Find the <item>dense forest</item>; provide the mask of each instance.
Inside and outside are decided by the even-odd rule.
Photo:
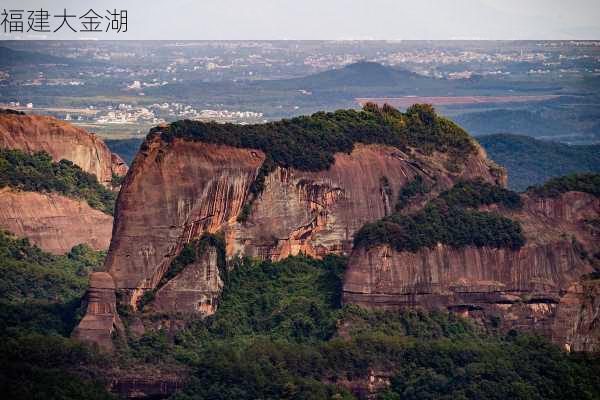
[[[600,396],[600,365],[597,359],[567,354],[544,339],[514,332],[506,334],[490,331],[452,314],[414,310],[402,312],[370,311],[341,304],[341,280],[346,264],[346,258],[331,256],[318,260],[301,256],[288,258],[280,262],[263,262],[247,259],[234,260],[228,273],[217,313],[203,320],[188,317],[185,328],[174,333],[166,330],[150,331],[140,337],[130,334],[118,341],[119,351],[116,355],[101,355],[67,337],[81,316],[83,287],[69,292],[70,280],[58,280],[42,302],[20,298],[3,299],[0,345],[0,390],[10,399],[108,399],[104,378],[113,368],[144,368],[187,371],[183,390],[172,395],[172,399],[356,399],[346,385],[366,380],[369,370],[391,379],[391,386],[379,394],[379,399],[433,399],[442,398],[481,399],[594,399]],[[53,258],[21,240],[5,235],[1,262],[15,269],[9,280],[19,281],[18,274],[23,270],[15,264],[26,254],[24,263],[35,262],[50,269],[54,263],[64,263],[66,272],[81,279],[87,271],[97,268],[96,257],[79,249],[66,256]],[[121,307],[121,316],[127,327],[135,316],[150,321],[166,317],[149,312],[135,313]],[[54,292],[70,293],[62,298],[55,298]]]
[[[464,247],[470,245],[481,246],[502,247],[516,249],[526,243],[520,224],[496,213],[476,211],[477,207],[484,205],[497,204],[507,208],[518,208],[522,205],[519,195],[501,187],[480,181],[460,181],[451,189],[440,194],[437,198],[430,202],[420,211],[407,215],[400,212],[412,196],[422,192],[424,183],[418,178],[400,191],[397,206],[397,212],[378,221],[366,224],[356,233],[354,242],[356,246],[370,247],[381,244],[389,244],[398,251],[415,251],[424,247],[432,247],[438,243],[442,243],[457,247]]]
[[[41,192],[56,192],[72,198],[84,200],[92,207],[112,215],[116,198],[116,193],[112,192],[99,183],[95,175],[86,172],[70,161],[62,159],[58,162],[54,162],[49,154],[42,152],[31,154],[26,153],[20,150],[0,149],[0,188],[7,186],[19,190]]]
[[[576,191],[589,193],[595,196],[600,196],[600,174],[588,173],[579,173],[551,179],[542,185],[530,187],[529,191],[541,197],[556,197],[563,193],[570,191]]]
[[[403,113],[387,105],[381,108],[373,104],[367,104],[362,111],[348,110],[339,110],[335,112],[319,112],[309,116],[303,116],[264,124],[250,125],[221,124],[186,120],[174,122],[166,128],[155,128],[149,135],[158,134],[167,142],[179,137],[203,142],[224,144],[236,147],[260,149],[265,152],[275,165],[303,170],[316,171],[327,169],[334,161],[334,154],[338,152],[350,153],[355,143],[378,143],[405,149],[409,146],[419,148],[425,151],[449,151],[457,157],[473,151],[476,147],[468,134],[452,122],[437,115],[432,107],[427,105],[414,105]]]
[[[75,246],[69,253],[63,256],[51,255],[30,244],[27,239],[20,239],[0,230],[0,269],[2,277],[0,291],[0,390],[4,399],[107,399],[112,398],[100,381],[100,370],[109,361],[93,350],[68,338],[84,312],[82,298],[87,288],[89,273],[100,269],[105,256],[104,252],[97,252],[84,245]]]
[[[489,158],[508,169],[508,184],[511,189],[519,191],[524,191],[527,187],[544,183],[549,179],[577,172],[600,172],[600,145],[569,145],[561,143],[539,140],[525,136],[506,134],[499,134],[476,137],[478,141],[485,149]]]

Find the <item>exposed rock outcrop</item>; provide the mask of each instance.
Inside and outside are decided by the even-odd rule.
[[[588,350],[599,335],[597,323],[593,323],[598,311],[598,298],[589,289],[584,297],[581,284],[577,283],[582,276],[592,272],[593,268],[587,255],[600,251],[598,240],[594,233],[586,228],[586,221],[600,217],[600,199],[590,194],[578,192],[567,192],[556,198],[541,198],[531,195],[524,195],[524,207],[521,211],[494,210],[521,222],[527,241],[526,245],[518,250],[477,247],[455,248],[440,244],[434,248],[423,248],[416,252],[398,252],[385,245],[354,249],[344,281],[344,302],[375,308],[396,309],[408,306],[421,306],[428,309],[445,309],[483,320],[495,319],[503,330],[520,329],[538,332],[554,339],[557,343],[566,344],[577,350]]]
[[[85,243],[97,250],[106,250],[109,245],[111,235],[113,220],[112,216],[90,207],[86,201],[73,199],[54,193],[46,193],[15,191],[4,187],[0,192],[0,227],[20,237],[27,237],[31,242],[46,251],[55,254],[63,254],[71,250],[74,245]]]
[[[107,186],[111,185],[112,175],[124,176],[128,168],[124,161],[116,154],[112,153],[100,138],[95,135],[68,123],[52,117],[35,115],[23,115],[11,113],[0,113],[0,148],[18,149],[28,152],[46,151],[56,161],[63,159],[69,160],[87,172],[96,175],[99,181]]]
[[[500,169],[486,159],[483,153],[471,153],[458,171],[451,171],[446,167],[449,155],[442,153],[426,155],[415,149],[410,155],[390,146],[356,144],[351,154],[336,153],[334,163],[328,170],[313,172],[278,167],[266,177],[264,188],[253,204],[251,213],[245,222],[238,222],[238,217],[249,196],[249,191],[265,158],[264,152],[180,139],[164,143],[159,135],[151,135],[136,158],[122,188],[116,208],[115,226],[106,266],[115,279],[117,288],[129,291],[130,302],[133,306],[144,291],[155,288],[173,259],[185,244],[207,232],[223,231],[227,245],[227,256],[244,255],[276,260],[303,252],[317,257],[328,253],[349,254],[354,233],[365,223],[390,214],[391,202],[387,192],[395,193],[419,173],[432,182],[437,190],[447,189],[459,178],[479,177],[489,182],[504,183],[505,177]],[[384,176],[389,188],[381,187]]]
[[[114,351],[113,336],[119,333],[124,334],[124,328],[117,312],[116,305],[115,285],[111,275],[105,272],[95,272],[90,275],[90,282],[87,297],[87,309],[84,317],[74,331],[73,336],[79,340],[97,345],[107,351]]]
[[[553,324],[552,333],[552,339],[556,342],[563,345],[567,351],[573,351],[600,352],[600,280],[584,280],[580,282],[573,283],[568,289],[566,294],[562,297],[557,307],[556,316]]]
[[[206,316],[214,314],[216,310],[223,283],[219,272],[217,248],[210,246],[200,255],[198,260],[187,266],[176,276],[159,289],[152,304],[152,310],[159,312],[194,313]]]

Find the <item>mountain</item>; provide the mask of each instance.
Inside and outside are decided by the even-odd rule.
[[[566,352],[595,352],[600,345],[598,314],[600,255],[597,240],[600,209],[600,174],[580,174],[556,179],[521,194],[506,189],[506,171],[488,159],[479,144],[456,124],[436,114],[430,106],[416,105],[402,113],[388,106],[367,105],[362,111],[341,110],[256,125],[240,125],[180,121],[153,128],[139,148],[116,201],[113,235],[107,256],[80,245],[63,255],[50,255],[24,240],[0,231],[0,347],[2,390],[10,398],[30,398],[42,392],[45,398],[123,398],[199,398],[224,399],[288,398],[341,399],[402,398],[413,392],[417,398],[598,398],[597,362],[593,355],[571,355]],[[95,207],[93,188],[108,189],[72,162],[54,160],[47,154],[5,148],[0,177],[13,185],[9,190],[77,197]],[[86,229],[94,223],[82,221],[71,230]],[[33,207],[53,211],[53,204]],[[81,298],[88,277],[88,293]]]
[[[127,166],[117,154],[113,154],[101,139],[92,133],[61,120],[47,116],[18,113],[0,109],[0,148],[7,149],[19,149],[29,153],[44,151],[51,155],[55,162],[65,159],[71,161],[87,172],[96,176],[98,180],[108,187],[112,185],[113,176],[122,177],[127,173]]]
[[[536,332],[579,351],[595,349],[598,333],[587,325],[575,332],[568,332],[561,301],[579,304],[575,317],[586,307],[578,283],[581,277],[594,272],[597,247],[593,222],[600,214],[600,203],[596,192],[584,188],[598,184],[594,178],[578,185],[557,185],[567,190],[555,197],[535,192],[520,195],[505,188],[506,172],[486,158],[484,150],[465,132],[450,121],[435,114],[431,106],[417,105],[402,113],[390,107],[368,106],[363,111],[343,110],[259,125],[237,125],[181,121],[153,129],[143,144],[122,187],[115,213],[115,226],[106,266],[123,301],[143,320],[145,314],[206,316],[218,313],[222,290],[228,286],[228,263],[241,256],[264,261],[281,261],[301,254],[319,258],[335,255],[350,256],[344,282],[344,303],[372,308],[401,309],[418,305],[431,311],[450,310],[488,324],[491,319],[502,332],[518,329]],[[117,315],[107,319],[103,343],[109,342]],[[81,329],[78,336],[93,342],[99,339]],[[438,262],[450,268],[442,273]]]
[[[600,174],[582,174],[550,181],[545,187],[533,189],[521,195],[481,182],[461,182],[431,201],[420,211],[409,216],[398,212],[379,221],[365,225],[355,236],[355,244],[344,279],[344,302],[368,308],[390,310],[418,306],[433,310],[449,310],[474,319],[495,318],[494,325],[503,330],[526,330],[548,337],[569,351],[597,351],[600,345],[600,332],[593,323],[600,310],[593,304],[600,282],[588,279],[600,265],[600,250],[597,239],[600,210]]]
[[[84,130],[54,118],[20,113],[0,109],[0,227],[20,237],[27,237],[32,243],[53,254],[64,254],[77,244],[85,243],[97,250],[107,250],[112,230],[112,217],[118,181],[127,171],[127,167],[117,155],[112,153],[100,139]]]
[[[62,57],[57,57],[52,55],[36,52],[16,50],[6,47],[0,46],[0,67],[12,67],[22,65],[53,64],[65,64],[72,65],[78,63],[75,60]]]
[[[521,191],[530,186],[540,184],[551,178],[577,172],[600,172],[600,145],[570,145],[554,142],[538,140],[527,136],[508,134],[496,134],[476,137],[478,141],[485,149],[489,157],[499,164],[507,168],[509,176],[508,184],[511,189]]]
[[[116,154],[124,160],[127,165],[131,165],[143,141],[143,139],[133,138],[128,139],[107,139],[103,141],[111,151],[112,153]]]
[[[399,88],[413,87],[420,84],[435,82],[435,79],[425,77],[409,71],[386,66],[373,62],[358,62],[339,69],[330,70],[300,78],[276,81],[263,81],[262,84],[276,86],[293,88],[319,90],[332,90],[342,88],[369,88],[376,87]]]

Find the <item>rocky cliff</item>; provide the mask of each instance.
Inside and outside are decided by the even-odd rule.
[[[437,244],[414,251],[399,251],[388,245],[353,247],[356,233],[366,224],[394,215],[409,215],[419,211],[457,183],[475,180],[481,185],[498,189],[504,197],[506,176],[477,145],[443,121],[426,113],[411,125],[419,134],[404,131],[413,116],[410,112],[395,119],[399,112],[375,110],[382,118],[376,128],[393,138],[365,136],[374,126],[355,128],[361,135],[340,137],[338,119],[357,118],[361,124],[372,116],[368,113],[343,112],[249,127],[183,122],[156,128],[148,136],[125,179],[116,205],[114,230],[105,266],[125,302],[135,308],[141,306],[162,313],[193,313],[205,316],[215,312],[222,287],[215,248],[209,247],[197,260],[173,272],[176,259],[187,245],[211,233],[223,238],[225,257],[247,256],[276,261],[301,252],[316,257],[331,253],[351,256],[344,284],[344,302],[391,309],[414,306],[455,311],[505,330],[516,328],[537,331],[577,350],[583,349],[595,327],[595,310],[577,320],[555,318],[559,309],[597,310],[597,302],[586,297],[576,284],[583,275],[594,272],[590,255],[598,251],[598,233],[589,221],[597,221],[600,209],[597,195],[572,191],[551,198],[531,193],[516,197],[520,206],[515,208],[491,202],[481,205],[478,210],[497,217],[487,219],[478,214],[461,215],[474,223],[483,218],[487,229],[503,229],[512,244],[504,246]],[[418,180],[426,187],[398,209],[398,194]],[[352,146],[315,149],[314,142],[327,141],[328,128],[341,142],[349,141]],[[428,123],[442,127],[441,132],[422,131]],[[401,127],[399,133],[389,132],[389,121]],[[503,242],[482,231],[488,241]],[[317,133],[303,131],[306,126],[315,127]],[[296,139],[308,135],[306,142]]]
[[[524,206],[519,210],[510,210],[495,206],[485,207],[521,223],[527,243],[519,249],[468,246],[461,248],[440,244],[432,248],[422,248],[417,251],[397,251],[387,244],[357,247],[352,253],[344,281],[344,302],[371,308],[396,309],[411,306],[454,311],[484,321],[492,320],[501,330],[518,329],[534,331],[552,338],[569,349],[580,351],[596,349],[599,332],[597,295],[587,284],[579,283],[580,277],[594,271],[589,255],[599,252],[598,232],[589,227],[589,221],[597,220],[600,215],[600,199],[592,194],[579,192],[568,192],[554,198],[539,197],[531,193],[522,196]]]
[[[9,157],[1,178],[4,188],[0,190],[0,227],[20,236],[28,237],[32,243],[51,253],[62,254],[69,251],[74,245],[85,243],[98,250],[107,250],[110,241],[113,218],[106,213],[112,213],[112,203],[100,211],[102,204],[92,208],[84,198],[86,191],[113,189],[111,183],[113,174],[121,176],[125,175],[128,168],[118,155],[112,154],[104,143],[94,135],[67,123],[51,117],[24,114],[8,110],[0,110],[0,149],[19,150],[29,153],[44,151],[50,155],[55,162],[64,159],[71,161],[85,171],[95,175],[102,186],[88,178],[82,178],[88,187],[77,192],[73,186],[82,182],[74,182],[76,171],[66,171],[73,166],[64,165],[57,169],[51,165],[30,167],[31,160],[24,161],[21,171],[15,166],[18,162]],[[54,174],[46,172],[58,170],[65,172],[51,185],[45,178]],[[96,203],[104,201],[107,193],[96,193]],[[68,178],[64,178],[67,173],[74,174]],[[114,193],[108,193],[113,201]],[[42,171],[34,168],[47,168]],[[52,192],[60,190],[62,194]]]
[[[306,171],[278,166],[265,176],[263,190],[252,203],[252,210],[245,221],[240,222],[239,217],[250,196],[250,190],[265,160],[263,151],[181,139],[166,142],[158,135],[151,135],[143,146],[125,180],[117,203],[114,230],[106,266],[115,279],[117,288],[129,291],[133,305],[144,291],[155,288],[174,258],[185,244],[205,233],[222,232],[225,238],[227,256],[243,255],[278,260],[301,252],[318,257],[328,253],[347,254],[351,251],[353,235],[364,223],[378,219],[390,213],[394,207],[391,194],[420,174],[435,184],[437,190],[448,188],[456,179],[480,177],[490,182],[503,182],[505,178],[501,171],[480,152],[470,153],[459,170],[451,171],[447,168],[448,155],[443,153],[424,154],[415,149],[403,151],[391,146],[356,144],[350,153],[336,153],[334,162],[329,169],[321,171]],[[217,285],[210,290],[219,291]]]
[[[96,175],[99,181],[107,186],[110,186],[113,174],[124,177],[128,168],[124,161],[116,154],[112,153],[101,139],[83,129],[52,117],[35,115],[28,115],[16,113],[0,112],[0,148],[18,149],[29,152],[45,151],[56,161],[63,159],[70,160],[85,171]]]
[[[27,237],[31,242],[44,250],[54,254],[64,254],[77,244],[85,243],[97,250],[104,250],[108,248],[112,229],[113,218],[109,215],[90,207],[86,201],[73,199],[54,193],[46,193],[15,191],[9,188],[2,188],[0,192],[0,227],[20,237]]]

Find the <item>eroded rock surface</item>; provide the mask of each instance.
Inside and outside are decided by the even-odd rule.
[[[103,349],[110,352],[114,351],[113,336],[119,333],[123,334],[124,328],[117,312],[116,305],[115,285],[112,276],[105,272],[95,272],[90,275],[90,283],[87,295],[87,309],[84,317],[74,331],[73,336],[79,340],[97,345]]]
[[[598,299],[589,288],[585,297],[578,280],[594,270],[587,255],[600,251],[598,239],[593,231],[586,228],[586,222],[600,217],[600,199],[587,193],[569,192],[555,198],[539,198],[528,195],[524,197],[524,208],[520,211],[494,210],[521,222],[528,243],[518,250],[477,247],[455,248],[440,244],[434,248],[423,248],[416,252],[398,252],[385,245],[355,249],[351,257],[344,281],[344,302],[371,308],[397,309],[409,306],[421,306],[428,309],[446,309],[479,319],[496,318],[502,330],[518,329],[538,332],[554,339],[557,343],[566,344],[577,349],[589,349],[598,337],[598,322],[592,323],[598,314]]]
[[[479,177],[489,182],[504,183],[505,177],[500,169],[486,159],[483,153],[469,155],[459,170],[451,173],[446,167],[449,156],[442,154],[425,155],[415,150],[411,156],[395,148],[379,145],[356,144],[352,154],[336,154],[334,164],[326,171],[310,172],[278,167],[266,177],[264,189],[254,202],[248,220],[238,223],[238,218],[249,197],[249,190],[265,158],[261,151],[178,139],[166,144],[156,135],[146,140],[124,183],[116,208],[115,226],[106,266],[115,279],[117,288],[129,291],[130,301],[133,306],[145,291],[155,288],[173,259],[185,244],[207,232],[222,232],[226,240],[228,257],[239,255],[278,260],[302,252],[315,256],[321,256],[328,253],[349,254],[354,233],[365,223],[390,214],[394,205],[390,193],[395,193],[418,174],[433,182],[437,191],[449,188],[456,179]],[[388,187],[383,188],[384,177]]]
[[[111,216],[91,207],[84,201],[72,199],[55,193],[46,193],[14,191],[8,188],[0,189],[0,227],[20,237],[27,237],[31,242],[46,251],[55,254],[63,254],[71,250],[74,245],[85,243],[97,250],[106,250],[109,246],[112,229],[113,220]]]
[[[197,261],[185,267],[183,271],[169,281],[157,291],[155,299],[151,306],[154,311],[161,312],[194,313],[206,316],[214,314],[216,310],[223,283],[219,273],[217,249],[210,245],[199,257]]]
[[[557,307],[556,317],[553,326],[552,333],[552,337],[554,341],[564,346],[567,351],[573,351],[600,352],[600,280],[584,280],[574,283],[568,288],[567,292],[561,299]]]
[[[128,168],[124,161],[116,154],[112,153],[100,138],[95,135],[68,123],[49,116],[29,115],[23,115],[8,113],[0,113],[0,148],[18,149],[28,152],[46,151],[56,161],[63,159],[69,160],[87,172],[96,175],[99,181],[107,186],[110,186],[113,173],[120,176],[124,176]]]

